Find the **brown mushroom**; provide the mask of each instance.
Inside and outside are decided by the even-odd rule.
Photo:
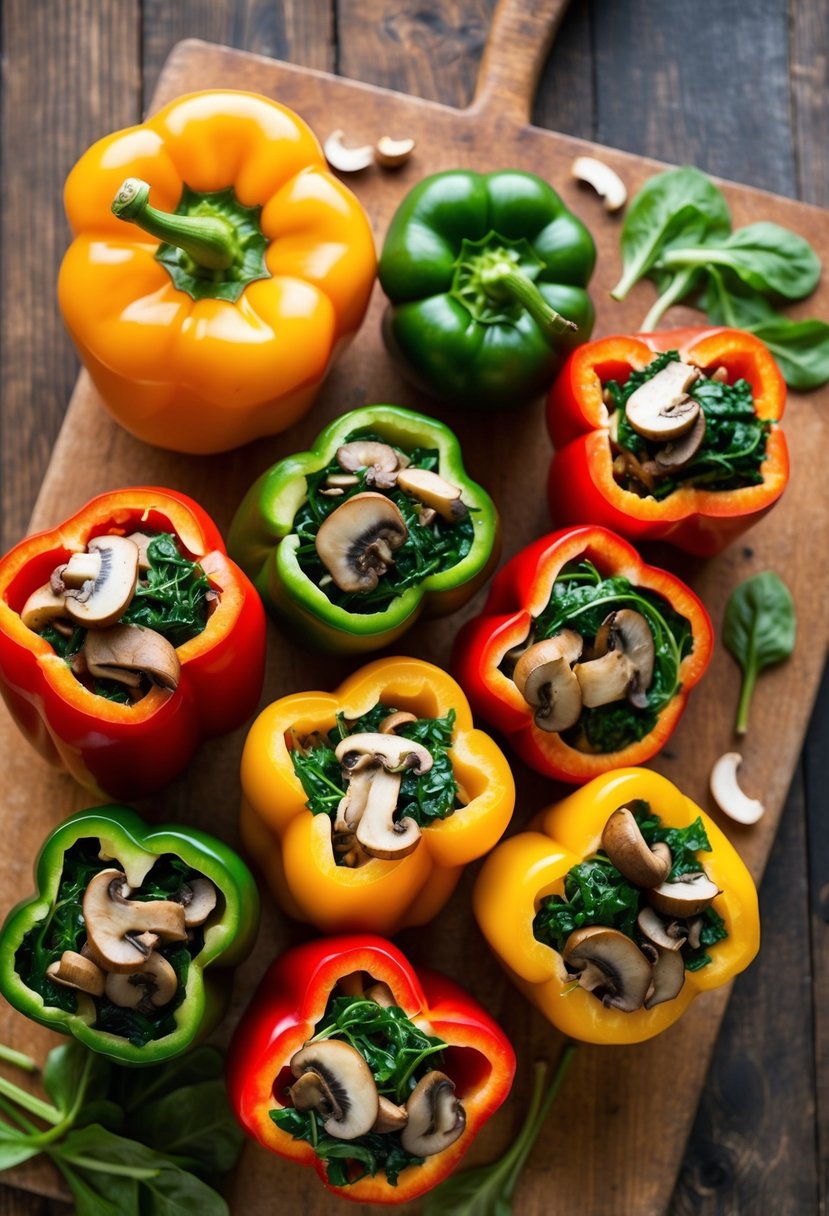
[[[180,678],[180,663],[176,650],[162,635],[147,627],[133,624],[121,624],[105,629],[89,630],[84,643],[83,652],[89,674],[97,678],[114,680],[136,688],[140,683],[141,675],[145,675],[153,682],[172,691],[176,689]]]
[[[379,1098],[379,1110],[377,1118],[371,1130],[377,1133],[388,1133],[400,1131],[405,1127],[408,1121],[408,1113],[405,1108],[397,1105],[382,1095]]]
[[[677,361],[672,361],[656,374],[638,387],[627,401],[625,409],[628,422],[635,431],[646,438],[666,443],[677,439],[693,427],[700,412],[700,404],[688,395],[688,391],[701,374],[699,368]]]
[[[534,720],[539,729],[550,732],[558,732],[573,726],[579,718],[582,707],[582,697],[578,682],[571,669],[571,664],[578,658],[582,648],[582,638],[572,630],[562,630],[559,634],[531,646],[522,653],[515,666],[512,677],[519,692],[528,704],[535,709]]]
[[[685,977],[685,965],[681,954],[669,949],[657,949],[658,957],[653,966],[653,974],[652,985],[644,1002],[645,1009],[650,1009],[660,1004],[675,998],[683,988]]]
[[[417,721],[416,715],[406,711],[396,711],[380,721],[378,729],[381,734],[395,733],[399,727],[408,723]]]
[[[203,925],[217,904],[217,891],[213,883],[207,878],[201,876],[184,883],[174,898],[184,908],[184,920],[187,929]]]
[[[148,547],[150,543],[155,537],[138,531],[130,534],[127,538],[138,548],[138,567],[140,572],[144,573],[149,570],[151,565],[148,553]]]
[[[655,453],[654,460],[660,471],[667,474],[683,468],[692,460],[702,446],[706,431],[706,421],[704,413],[701,409],[691,429],[677,440],[669,443]]]
[[[68,563],[60,566],[53,572],[50,582],[55,590],[80,589],[88,582],[94,583],[100,575],[102,560],[100,552],[92,551],[86,552],[77,552],[72,554]]]
[[[601,656],[610,651],[619,651],[630,660],[634,673],[627,690],[627,699],[637,708],[647,708],[648,704],[646,693],[652,682],[655,657],[655,649],[653,635],[646,619],[642,614],[630,609],[622,609],[611,613],[605,618],[596,635],[594,642],[594,655]]]
[[[384,981],[379,981],[371,984],[365,991],[365,997],[385,1008],[393,1007],[397,1004],[389,987]]]
[[[687,927],[682,927],[678,921],[673,921],[667,925],[651,906],[645,906],[638,912],[637,925],[640,931],[650,942],[664,950],[675,951],[681,950],[687,937]]]
[[[680,918],[694,917],[712,904],[714,899],[721,893],[715,883],[711,881],[703,871],[684,874],[675,882],[664,882],[648,892],[648,900],[657,912],[665,916]]]
[[[375,160],[383,167],[389,169],[396,169],[407,161],[415,148],[415,140],[411,138],[396,139],[387,135],[382,135],[375,145]]]
[[[96,579],[84,583],[80,589],[68,588],[65,599],[66,613],[75,622],[88,628],[102,629],[114,624],[121,616],[132,600],[138,577],[138,549],[134,543],[123,537],[112,535],[105,535],[89,540],[88,551],[100,556],[100,566]]]
[[[187,937],[183,907],[178,903],[166,900],[130,901],[131,890],[122,871],[114,869],[104,869],[91,879],[84,894],[82,908],[89,944],[96,960],[109,971],[136,972],[142,968],[158,941],[184,941]]]
[[[407,769],[419,774],[429,771],[433,763],[431,753],[420,744],[393,734],[365,733],[348,736],[341,740],[334,752],[346,772],[353,771],[357,764],[364,768],[367,759],[374,769],[364,807],[355,828],[356,840],[370,856],[388,860],[399,859],[414,851],[420,841],[421,831],[415,820],[408,816],[398,820],[394,819],[402,774]]]
[[[67,616],[64,595],[55,593],[50,584],[47,583],[30,594],[20,612],[21,621],[28,628],[36,632],[40,632],[53,622]]]
[[[609,859],[619,872],[632,883],[643,888],[654,888],[667,879],[672,863],[671,851],[665,843],[656,843],[652,848],[646,843],[635,817],[628,807],[624,806],[615,810],[606,823],[602,833],[602,846]]]
[[[455,1084],[443,1073],[436,1070],[428,1073],[419,1081],[406,1102],[408,1121],[401,1135],[402,1147],[413,1156],[424,1157],[435,1155],[451,1145],[463,1134],[466,1124],[466,1115],[463,1105],[455,1095]]]
[[[368,440],[355,440],[338,447],[336,454],[337,463],[348,473],[355,473],[359,470],[366,469],[365,481],[367,485],[374,485],[380,488],[390,489],[395,483],[399,466],[398,453],[389,445],[378,441]],[[337,485],[343,483],[334,479],[335,475],[328,478],[328,484]]]
[[[371,1130],[379,1114],[379,1097],[373,1076],[364,1058],[355,1048],[339,1040],[330,1039],[317,1042],[308,1042],[290,1061],[291,1072],[299,1079],[288,1091],[297,1110],[316,1109],[323,1118],[325,1130],[330,1136],[350,1141]]]
[[[322,523],[315,538],[317,554],[339,588],[348,592],[367,592],[372,590],[394,562],[393,552],[405,542],[409,531],[397,506],[383,495],[369,492],[355,495],[336,508]]]
[[[576,930],[569,936],[562,952],[562,958],[568,971],[578,973],[579,984],[595,994],[604,1006],[628,1012],[641,1008],[649,989],[652,978],[652,966],[634,941],[619,931],[601,926],[591,926]]]
[[[104,992],[105,975],[92,959],[74,951],[66,950],[59,959],[50,964],[46,970],[46,974],[53,983],[63,987],[80,990],[95,996],[102,996]]]
[[[578,683],[583,704],[590,709],[625,699],[635,677],[635,670],[630,660],[619,650],[613,650],[598,658],[574,666],[573,673]]]
[[[439,514],[446,522],[455,523],[467,516],[467,508],[461,497],[461,489],[431,470],[406,468],[398,474],[397,483],[399,488]]]
[[[106,976],[105,994],[112,1003],[125,1008],[136,1008],[149,1012],[153,1009],[162,1007],[172,1000],[178,989],[178,978],[174,969],[162,953],[152,952],[139,971],[124,973],[112,972]]]

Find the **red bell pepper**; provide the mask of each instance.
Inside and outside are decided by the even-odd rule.
[[[314,1167],[323,1183],[334,1193],[354,1201],[392,1204],[413,1200],[435,1186],[453,1170],[483,1124],[508,1097],[515,1070],[515,1055],[503,1032],[471,997],[442,975],[414,968],[397,948],[382,938],[363,935],[324,939],[288,951],[271,966],[240,1023],[229,1049],[227,1075],[230,1100],[244,1129],[264,1147],[288,1159]],[[465,1110],[465,1127],[457,1140],[417,1165],[406,1165],[393,1186],[381,1172],[344,1185],[331,1185],[324,1162],[305,1139],[294,1139],[274,1122],[270,1113],[291,1107],[285,1090],[296,1078],[289,1065],[294,1056],[313,1036],[340,981],[339,991],[380,984],[418,1029],[443,1040],[447,1045],[437,1066],[455,1083],[454,1095]]]
[[[477,714],[508,736],[517,753],[539,773],[578,785],[617,767],[639,765],[656,754],[668,740],[683,713],[688,694],[702,676],[710,660],[713,646],[713,629],[706,610],[693,592],[675,576],[645,564],[629,544],[603,528],[585,526],[560,531],[542,538],[517,554],[496,576],[482,613],[467,623],[456,639],[451,666]],[[676,688],[668,701],[657,711],[655,725],[643,737],[613,751],[582,750],[565,739],[564,734],[538,728],[533,710],[509,674],[502,670],[509,652],[526,645],[536,629],[536,620],[548,606],[556,580],[565,567],[588,561],[602,578],[621,577],[628,580],[635,595],[638,589],[657,594],[670,610],[686,620],[690,635],[678,663]],[[614,603],[604,601],[599,613],[614,611]],[[578,615],[565,628],[579,629]],[[629,607],[621,598],[617,607]]]
[[[180,493],[153,487],[136,487],[99,495],[61,525],[23,540],[0,561],[0,691],[21,731],[45,759],[69,771],[83,786],[118,799],[139,797],[156,791],[183,772],[201,740],[234,730],[255,711],[263,683],[266,631],[263,604],[249,580],[226,555],[223,541],[213,521],[194,501]],[[91,538],[128,533],[171,532],[184,556],[200,565],[218,597],[202,632],[176,648],[181,673],[175,691],[155,685],[137,702],[122,705],[89,690],[43,636],[23,623],[20,614],[30,595],[49,580],[52,572],[75,553],[84,553]]]
[[[781,496],[788,480],[789,464],[785,435],[776,425],[768,433],[761,484],[726,490],[709,490],[682,483],[662,500],[625,490],[615,479],[609,431],[609,413],[603,401],[603,388],[611,379],[624,384],[631,371],[645,368],[659,352],[677,349],[683,361],[697,365],[709,374],[724,366],[730,384],[742,377],[751,384],[757,418],[777,423],[783,416],[786,398],[785,382],[768,348],[755,336],[737,330],[720,328],[683,330],[605,338],[579,347],[568,360],[552,388],[547,405],[548,428],[556,450],[549,472],[548,495],[553,521],[558,525],[590,523],[607,527],[634,541],[665,540],[697,556],[713,556],[759,520]]]

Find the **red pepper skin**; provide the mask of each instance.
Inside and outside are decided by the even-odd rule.
[[[99,495],[61,525],[23,540],[0,561],[0,691],[20,730],[46,760],[64,769],[99,796],[131,800],[157,791],[181,774],[201,741],[233,730],[254,713],[260,695],[264,673],[266,626],[262,602],[249,580],[227,556],[217,527],[200,506],[183,494],[157,487],[136,487]],[[87,691],[45,640],[22,624],[19,613],[29,594],[48,579],[52,570],[73,552],[84,550],[89,539],[108,531],[134,532],[143,528],[174,532],[189,557],[198,560],[222,596],[203,633],[177,649],[182,668],[180,682],[173,694],[155,688],[133,706],[118,705]]]
[[[275,961],[265,975],[230,1044],[227,1061],[227,1083],[231,1103],[243,1128],[266,1149],[301,1164],[313,1166],[327,1188],[341,1197],[363,1203],[400,1204],[421,1196],[451,1173],[486,1120],[497,1110],[510,1092],[515,1070],[515,1055],[503,1032],[476,1002],[456,984],[435,972],[415,969],[395,946],[378,936],[358,935],[317,940],[290,950]],[[284,1104],[277,1095],[282,1084],[292,1082],[288,1073],[276,1084],[291,1058],[312,1035],[338,979],[355,971],[367,971],[374,980],[385,982],[407,1016],[447,1042],[444,1069],[455,1081],[466,1111],[466,1130],[452,1146],[401,1173],[396,1187],[391,1187],[382,1174],[342,1188],[328,1184],[324,1164],[306,1141],[294,1140],[274,1124],[268,1112]]]
[[[685,486],[659,501],[623,490],[613,478],[607,414],[602,398],[603,385],[614,379],[624,382],[631,371],[646,366],[656,353],[677,348],[681,357],[711,371],[721,365],[727,369],[730,382],[742,377],[752,385],[756,412],[761,419],[780,421],[786,402],[786,384],[768,348],[757,337],[734,329],[709,328],[609,337],[579,347],[568,360],[550,392],[547,405],[547,425],[556,450],[549,470],[548,497],[552,518],[557,525],[589,523],[607,527],[635,542],[665,540],[696,556],[714,556],[760,519],[783,493],[789,477],[788,449],[782,429],[774,427],[768,437],[762,484],[736,490],[708,491]]]
[[[639,765],[654,756],[664,745],[678,723],[690,692],[707,669],[713,649],[713,627],[705,608],[693,592],[675,576],[645,564],[632,546],[605,528],[586,526],[553,532],[519,552],[495,577],[482,613],[468,622],[457,636],[451,662],[452,670],[468,697],[475,713],[509,737],[511,744],[524,761],[544,776],[579,785],[618,767]],[[691,623],[694,650],[680,664],[681,689],[659,713],[656,728],[642,739],[612,753],[585,753],[567,745],[559,734],[542,731],[535,725],[532,711],[513,682],[498,669],[507,652],[527,637],[533,620],[547,606],[556,577],[566,562],[589,559],[604,576],[623,575],[633,584],[656,592]]]

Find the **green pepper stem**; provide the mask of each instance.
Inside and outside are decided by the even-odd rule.
[[[559,334],[579,328],[576,324],[560,315],[545,299],[535,284],[508,259],[505,257],[486,266],[482,266],[480,272],[480,284],[488,294],[496,298],[506,296],[514,300],[523,306],[541,328],[554,334]]]
[[[112,211],[120,219],[134,223],[151,235],[184,251],[199,268],[210,271],[227,270],[239,261],[240,254],[237,237],[232,224],[218,216],[183,216],[160,211],[149,204],[149,184],[137,178],[128,178],[122,184],[112,204]]]

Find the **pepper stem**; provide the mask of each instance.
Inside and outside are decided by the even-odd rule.
[[[182,250],[193,262],[196,268],[211,272],[229,269],[241,259],[238,240],[232,224],[217,215],[207,216],[184,216],[161,211],[149,205],[149,185],[140,179],[128,178],[122,184],[112,204],[112,212],[120,219],[134,223],[151,235]]]
[[[496,299],[510,298],[523,306],[541,328],[556,335],[579,328],[576,324],[560,315],[545,299],[534,283],[509,258],[505,257],[480,268],[480,282],[487,294]]]

